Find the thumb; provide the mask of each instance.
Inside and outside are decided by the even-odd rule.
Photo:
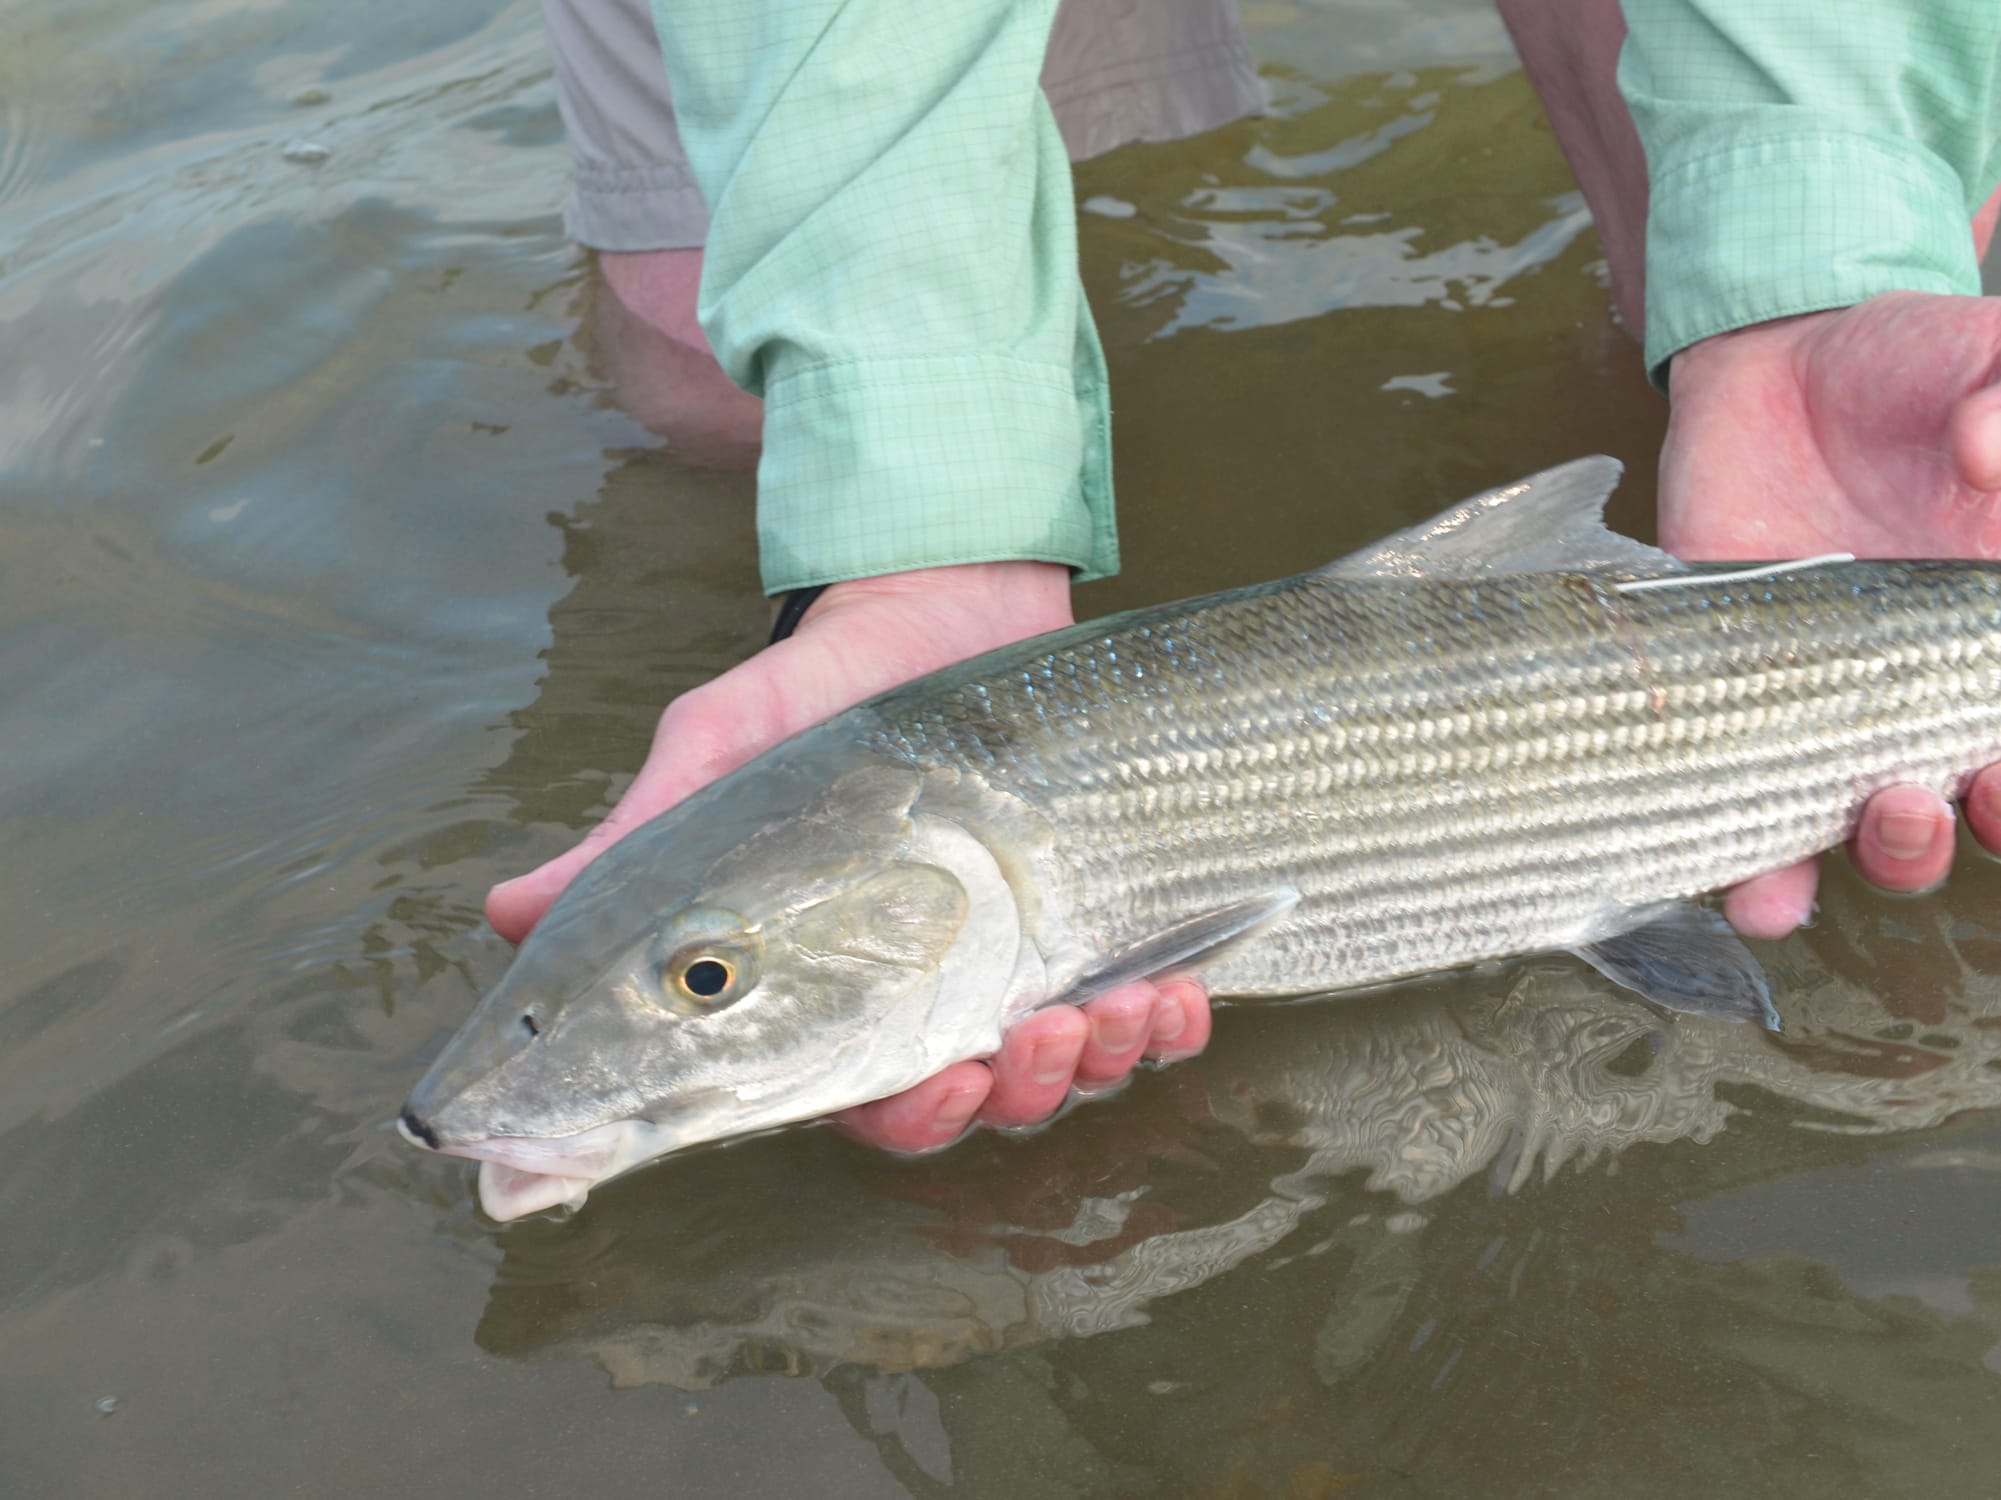
[[[662,713],[645,763],[612,810],[573,847],[528,873],[492,887],[485,902],[485,916],[496,932],[518,944],[583,868],[617,842],[705,784],[746,761],[790,730],[768,705],[777,700],[760,686],[761,674],[785,642],[716,679],[681,696]]]
[[[633,800],[630,790],[625,798],[572,848],[527,873],[496,885],[489,891],[484,904],[485,917],[496,932],[511,943],[519,944],[573,879],[591,861],[645,820],[627,809]]]

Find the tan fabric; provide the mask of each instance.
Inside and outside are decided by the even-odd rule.
[[[541,0],[554,58],[558,99],[572,153],[572,178],[565,206],[565,229],[577,242],[609,251],[687,248],[703,243],[708,216],[680,148],[661,54],[646,0]],[[1264,100],[1232,0],[1064,0],[1053,28],[1042,80],[1071,159],[1078,161],[1130,142],[1179,139],[1264,110]]]
[[[1072,161],[1081,161],[1128,143],[1182,139],[1265,110],[1264,96],[1249,53],[1234,0],[1065,0],[1058,10],[1041,79]]]

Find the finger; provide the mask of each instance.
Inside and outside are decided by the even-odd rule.
[[[1978,773],[1969,786],[1965,800],[1966,814],[1969,828],[1981,845],[1991,853],[2001,854],[2001,766],[1990,766]]]
[[[1168,980],[1158,987],[1159,997],[1150,1036],[1143,1053],[1148,1057],[1160,1061],[1172,1061],[1196,1055],[1206,1047],[1211,1033],[1211,1014],[1206,992],[1197,981],[1185,978]]]
[[[1150,982],[1140,981],[1120,987],[1092,1000],[1083,1009],[1091,1031],[1078,1060],[1077,1081],[1080,1085],[1098,1087],[1124,1080],[1135,1066],[1150,1037],[1158,990]]]
[[[1972,489],[1987,493],[2001,492],[2001,384],[1985,386],[1963,398],[1954,410],[1950,425],[1950,442],[1955,470],[1960,481]]]
[[[1724,913],[1733,926],[1745,936],[1774,940],[1785,937],[1808,920],[1812,913],[1819,869],[1817,860],[1809,860],[1744,881],[1725,894]]]
[[[897,1151],[918,1152],[939,1148],[959,1138],[979,1111],[993,1085],[993,1073],[984,1063],[963,1061],[899,1094],[846,1110],[833,1117],[834,1125],[866,1144]]]
[[[1092,1031],[1090,1022],[1079,1009],[1068,1005],[1045,1009],[1023,1020],[1007,1034],[1000,1052],[990,1060],[994,1084],[979,1113],[983,1123],[1004,1127],[1015,1127],[1038,1123],[1050,1117],[1066,1101],[1074,1081],[1079,1060]]]
[[[1869,800],[1851,845],[1851,856],[1859,872],[1871,882],[1891,890],[1909,892],[1924,890],[1941,883],[1949,871],[1954,849],[1954,820],[1951,805],[1931,791],[1913,785],[1887,788]]]

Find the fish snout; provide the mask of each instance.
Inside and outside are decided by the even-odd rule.
[[[400,1110],[395,1123],[399,1134],[412,1145],[445,1155],[480,1155],[476,1148],[490,1139],[508,1137],[513,1133],[505,1123],[492,1128],[467,1129],[447,1100],[439,1109],[425,1109],[421,1095],[414,1095]]]
[[[418,1115],[410,1105],[406,1104],[400,1112],[396,1122],[399,1133],[411,1144],[434,1151],[442,1150],[441,1139],[436,1130]]]
[[[438,1150],[438,1133],[423,1122],[407,1103],[403,1105],[402,1112],[396,1118],[396,1131],[413,1146],[421,1146],[426,1150]]]

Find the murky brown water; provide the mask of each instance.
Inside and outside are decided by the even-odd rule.
[[[485,887],[568,844],[637,763],[659,704],[749,651],[761,634],[744,476],[689,466],[618,410],[585,330],[589,279],[555,219],[565,161],[532,7],[0,2],[0,905],[0,1496],[883,1494],[1990,1495],[2001,1384],[2001,877],[1971,864],[1943,896],[1894,902],[1833,879],[1818,927],[1770,950],[1788,1034],[1657,1020],[1559,961],[1333,1004],[1230,1013],[1211,1052],[1024,1140],[985,1139],[912,1163],[802,1130],[665,1165],[602,1190],[572,1223],[485,1224],[463,1169],[401,1147],[385,1124],[425,1060],[508,956],[477,918]],[[1491,15],[1467,0],[1252,6],[1278,113],[1189,145],[1131,150],[1083,170],[1087,271],[1114,365],[1129,571],[1083,601],[1093,611],[1290,572],[1481,485],[1597,448],[1634,466],[1619,520],[1642,529],[1663,413],[1614,325],[1579,200]]]

